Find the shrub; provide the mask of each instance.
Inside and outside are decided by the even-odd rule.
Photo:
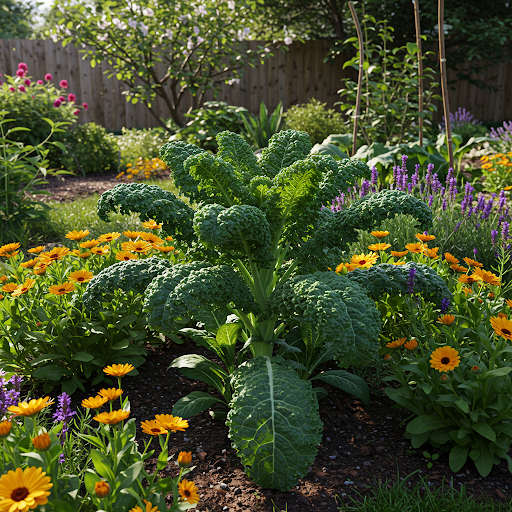
[[[161,127],[146,129],[122,129],[122,135],[108,135],[116,144],[118,149],[121,153],[121,166],[125,167],[129,163],[134,163],[140,158],[149,160],[159,156],[159,148],[169,139],[169,133]]]
[[[331,109],[326,109],[326,103],[322,103],[318,100],[313,98],[306,104],[291,106],[284,114],[285,121],[287,129],[292,129],[308,133],[313,144],[320,143],[331,134],[345,133],[347,129],[341,114]]]
[[[61,164],[66,170],[79,172],[85,175],[117,170],[118,166],[118,151],[115,143],[107,134],[106,129],[92,122],[76,126],[72,131],[65,135],[63,142],[66,148],[66,152],[61,159]]]
[[[454,114],[450,112],[449,114],[452,132],[462,137],[462,145],[466,144],[471,137],[485,137],[488,131],[486,127],[482,125],[482,122],[474,118],[472,114],[464,108],[459,108]],[[444,115],[443,117],[442,130],[445,131],[444,122]]]
[[[512,151],[510,151],[506,154],[498,153],[484,156],[479,159],[482,163],[481,169],[485,187],[488,192],[496,193],[502,190],[510,190],[510,184],[512,184]]]
[[[131,181],[137,181],[148,180],[156,178],[162,178],[169,174],[169,169],[165,163],[161,159],[156,157],[150,160],[139,157],[135,163],[136,164],[128,163],[126,165],[126,170],[119,173],[115,179]]]

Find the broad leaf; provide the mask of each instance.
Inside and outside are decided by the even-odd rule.
[[[430,415],[423,415],[415,418],[406,426],[406,431],[412,434],[422,434],[422,433],[444,427],[446,422],[438,416]]]
[[[186,419],[196,415],[211,407],[220,401],[220,399],[216,397],[203,392],[195,391],[179,399],[175,404],[172,410],[172,415],[181,417]]]
[[[361,399],[365,405],[369,405],[370,393],[368,386],[365,380],[358,376],[342,370],[332,370],[328,371],[325,371],[314,377],[310,380],[320,380],[338,388]]]

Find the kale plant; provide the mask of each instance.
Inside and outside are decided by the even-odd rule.
[[[371,229],[384,219],[405,213],[415,216],[422,231],[432,223],[431,211],[422,201],[400,191],[387,191],[363,198],[339,213],[321,208],[340,191],[346,191],[358,179],[371,177],[367,164],[350,158],[338,162],[329,156],[310,155],[311,143],[308,134],[288,129],[274,135],[258,161],[248,144],[239,136],[228,131],[216,135],[219,148],[216,156],[183,141],[164,144],[159,155],[170,166],[179,191],[197,206],[196,210],[155,186],[140,184],[122,184],[103,194],[98,204],[99,217],[106,220],[110,211],[139,212],[143,220],[150,217],[163,224],[163,230],[187,247],[188,263],[158,270],[146,290],[144,306],[150,326],[172,337],[180,330],[214,352],[224,362],[224,367],[198,355],[181,356],[171,364],[188,377],[203,380],[219,392],[222,398],[196,391],[176,402],[172,414],[189,417],[222,401],[228,408],[227,421],[232,442],[253,481],[263,486],[287,490],[306,474],[316,455],[322,426],[318,413],[318,397],[324,396],[325,389],[312,387],[311,380],[321,380],[349,392],[368,402],[369,392],[365,381],[341,369],[318,373],[317,366],[334,359],[341,368],[370,361],[377,352],[381,321],[374,300],[388,282],[400,278],[389,271],[373,276],[368,288],[363,277],[338,275],[327,268],[334,267],[356,235],[356,229]],[[114,269],[100,274],[89,284],[85,299],[90,308],[104,279],[112,286]],[[424,286],[426,300],[439,301],[439,288]],[[204,324],[203,330],[181,328],[191,320]],[[128,261],[118,270],[128,276],[128,267],[138,262]],[[398,284],[391,293],[404,292]]]

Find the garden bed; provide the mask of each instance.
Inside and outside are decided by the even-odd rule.
[[[449,485],[452,478],[455,490],[465,485],[469,495],[505,502],[512,496],[512,477],[504,460],[485,478],[480,476],[472,463],[468,464],[457,474],[450,472],[447,455],[441,455],[430,470],[427,466],[429,461],[423,455],[424,450],[435,453],[427,444],[413,451],[404,436],[405,427],[400,424],[408,415],[406,411],[391,409],[393,402],[384,396],[372,396],[371,405],[367,408],[357,399],[335,388],[325,385],[330,395],[320,401],[320,414],[324,425],[323,440],[314,463],[306,478],[300,480],[297,487],[288,492],[263,489],[250,481],[230,444],[227,428],[222,420],[213,420],[207,411],[189,419],[190,427],[183,433],[172,434],[169,448],[176,458],[179,451],[192,451],[196,467],[190,475],[199,489],[200,499],[197,511],[248,510],[255,512],[272,511],[273,504],[280,510],[296,511],[305,510],[333,511],[359,493],[366,495],[381,482],[392,482],[418,471],[409,481],[416,482],[422,477],[433,486]],[[206,384],[185,378],[175,369],[167,369],[173,359],[184,354],[195,353],[212,356],[189,340],[182,345],[171,343],[164,347],[149,347],[147,361],[139,370],[139,376],[123,378],[123,388],[131,403],[131,417],[136,417],[137,436],[141,444],[148,436],[141,433],[140,422],[152,418],[157,414],[168,414],[177,400],[193,391],[208,391]],[[88,389],[86,394],[76,392],[72,398],[73,407],[77,408],[83,398],[94,396],[105,384]],[[156,463],[156,457],[150,459],[151,471]],[[172,464],[167,471],[178,474]],[[153,447],[159,444],[154,440]]]

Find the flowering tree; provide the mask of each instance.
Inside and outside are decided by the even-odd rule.
[[[236,83],[247,65],[255,65],[271,55],[271,51],[280,45],[277,41],[269,47],[258,46],[256,50],[248,49],[245,41],[250,33],[250,16],[256,6],[256,2],[213,0],[194,2],[143,0],[138,4],[129,0],[116,0],[106,3],[77,3],[70,0],[58,0],[57,4],[61,18],[52,36],[55,41],[61,39],[64,45],[71,42],[81,45],[92,66],[105,59],[111,67],[108,75],[123,81],[129,86],[128,97],[134,103],[141,101],[148,106],[153,116],[165,127],[164,123],[152,106],[157,95],[163,99],[173,120],[180,126],[185,125],[179,109],[187,92],[193,96],[193,109],[202,105],[206,90],[218,88],[221,83]]]

